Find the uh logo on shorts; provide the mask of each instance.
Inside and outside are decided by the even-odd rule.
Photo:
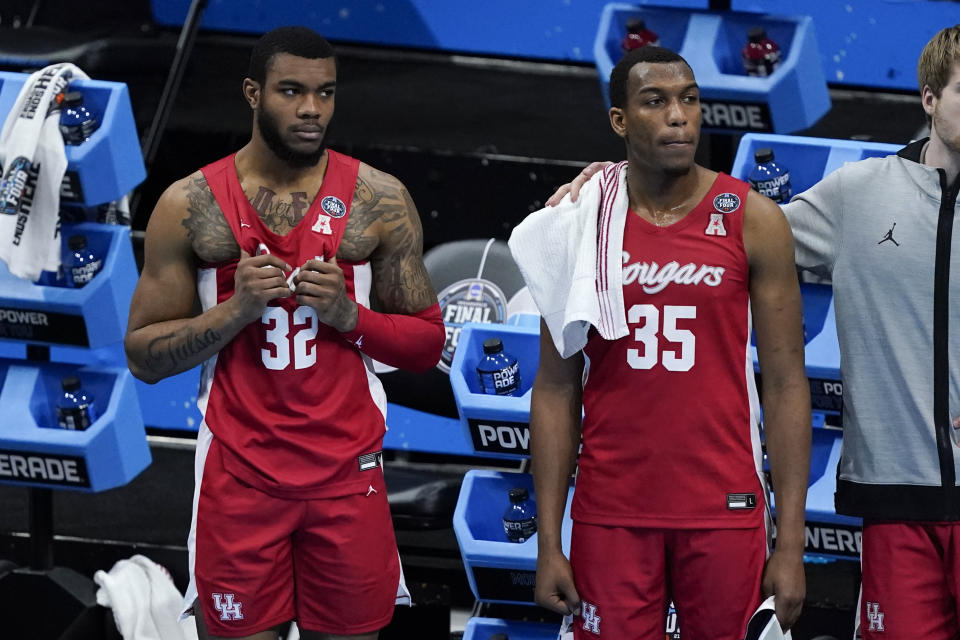
[[[868,602],[866,604],[866,612],[869,623],[869,631],[874,631],[881,632],[885,631],[884,625],[883,623],[885,614],[880,609],[880,604],[877,602]]]
[[[602,618],[597,612],[597,606],[581,600],[581,616],[583,620],[582,628],[590,633],[598,635],[600,634],[600,623]]]
[[[220,614],[220,621],[239,620],[243,620],[242,607],[242,603],[235,601],[235,594],[231,593],[213,593],[214,607]]]

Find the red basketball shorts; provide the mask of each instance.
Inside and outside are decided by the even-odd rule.
[[[387,625],[391,620],[400,577],[399,558],[381,470],[370,470],[370,487],[350,496],[309,500],[292,500],[273,497],[237,480],[222,468],[219,444],[214,440],[206,460],[197,510],[195,575],[206,627],[212,636],[243,637],[295,618],[302,629],[340,635],[369,633]]]
[[[926,640],[954,640],[960,636],[960,523],[880,522],[865,522],[862,534],[862,584],[859,619],[862,638],[872,640],[897,640],[903,638],[922,638]]]
[[[742,640],[750,616],[761,602],[761,583],[767,548],[766,528],[696,530],[613,527],[574,522],[570,557],[576,586],[581,600],[581,614],[573,619],[575,640],[596,640],[600,638],[664,638],[668,600],[673,599],[677,612],[681,637],[685,640]]]

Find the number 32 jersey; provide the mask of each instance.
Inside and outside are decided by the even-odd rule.
[[[386,397],[368,359],[335,330],[319,321],[313,308],[299,305],[293,296],[269,302],[261,318],[248,324],[224,349],[205,363],[198,403],[207,425],[220,445],[225,469],[244,482],[278,497],[307,498],[331,497],[368,489],[371,456],[381,450],[385,424]],[[242,191],[232,155],[203,168],[205,178],[238,243],[250,256],[269,252],[293,267],[287,282],[308,259],[333,259],[349,217],[359,166],[358,160],[328,150],[328,166],[320,189],[298,225],[283,237],[268,229]],[[200,266],[197,285],[204,310],[233,296],[237,260]],[[370,263],[337,261],[345,276],[347,296],[368,307],[371,278]]]
[[[619,340],[604,340],[593,329],[584,350],[588,368],[583,394],[583,444],[572,511],[573,519],[601,525],[664,528],[733,528],[757,526],[763,522],[765,499],[758,470],[761,460],[757,415],[758,407],[750,348],[749,269],[741,232],[748,185],[721,173],[704,199],[681,221],[661,228],[628,211],[623,244],[623,291],[629,334]]]

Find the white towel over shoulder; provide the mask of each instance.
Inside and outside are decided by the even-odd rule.
[[[24,84],[0,132],[0,245],[0,259],[6,263],[11,273],[19,277],[35,281],[43,270],[56,271],[60,265],[59,209],[60,186],[67,166],[63,140],[59,128],[60,111],[53,101],[58,93],[64,91],[71,80],[89,77],[81,70],[69,62],[49,66],[32,74]]]
[[[628,334],[623,298],[622,281],[623,236],[628,204],[626,181],[626,161],[608,167],[593,176],[581,191],[577,202],[573,203],[566,196],[557,207],[547,207],[531,214],[514,229],[508,242],[512,255],[549,330],[559,354],[566,359],[585,347],[591,325],[606,339],[618,339]]]

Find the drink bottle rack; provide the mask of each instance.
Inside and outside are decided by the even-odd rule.
[[[677,52],[691,65],[700,88],[703,129],[717,132],[766,132],[789,133],[809,127],[828,111],[831,103],[819,56],[812,20],[808,17],[796,17],[725,11],[713,12],[614,3],[604,6],[594,44],[594,53],[603,95],[609,107],[609,75],[622,55],[620,45],[627,23],[632,19],[643,18],[648,28],[659,34],[662,46]],[[771,75],[766,77],[747,77],[742,67],[740,52],[746,42],[749,28],[761,26],[781,48],[781,64]]]
[[[450,379],[461,422],[471,441],[476,455],[499,458],[520,459],[529,456],[529,412],[533,381],[539,361],[539,319],[535,316],[527,316],[536,320],[536,325],[524,324],[510,325],[469,323],[463,326],[451,366]],[[494,337],[502,339],[504,352],[516,356],[520,370],[520,394],[516,396],[501,396],[484,394],[481,389],[476,368],[483,354],[482,346],[484,341]]]
[[[5,416],[4,426],[0,431],[0,480],[5,484],[96,492],[124,485],[150,464],[150,459],[131,375],[124,367],[78,367],[72,364],[46,363],[38,367],[36,362],[0,359],[0,372],[3,384],[0,390],[0,402]],[[53,401],[60,393],[60,378],[77,374],[94,397],[98,414],[88,429],[81,431],[66,430],[58,427]]]
[[[129,228],[95,223],[83,223],[75,225],[63,225],[61,232],[63,239],[77,233],[86,235],[90,247],[105,259],[102,269],[84,288],[41,286],[11,275],[5,264],[0,262],[0,338],[52,347],[51,359],[58,360],[59,347],[83,349],[72,353],[86,363],[88,350],[121,345],[124,336],[130,300],[137,281],[137,270],[131,245]],[[121,352],[118,364],[122,365],[126,362]],[[65,361],[72,358],[63,351]]]
[[[127,87],[123,83],[77,79],[70,82],[69,89],[83,91],[85,104],[99,122],[99,128],[82,144],[65,146],[68,165],[61,188],[61,202],[79,204],[88,207],[112,201],[126,195],[144,179],[146,175]],[[0,112],[4,117],[11,111],[18,95],[28,78],[28,74],[0,72]]]
[[[789,170],[794,194],[801,193],[844,164],[869,158],[896,154],[903,146],[893,144],[771,134],[748,133],[741,138],[730,174],[734,177],[745,180],[753,165],[754,151],[765,147],[773,149],[777,162]]]
[[[478,470],[471,470],[465,475],[453,520],[454,528],[467,571],[468,582],[478,601],[507,604],[533,604],[537,553],[537,534],[521,543],[509,542],[501,524],[502,514],[508,503],[506,497],[512,487],[525,487],[533,497],[533,480],[530,474],[524,473]],[[568,554],[571,528],[569,505],[573,490],[571,485],[561,530],[564,552]]]
[[[137,275],[127,227],[91,223],[63,226],[62,234],[83,233],[93,249],[105,258],[102,270],[80,289],[38,285],[11,275],[4,264],[0,262],[0,355],[6,358],[21,356],[26,360],[3,360],[5,376],[0,391],[0,403],[7,418],[0,429],[0,483],[96,492],[124,485],[150,464],[150,456],[132,375],[127,368],[121,344],[126,330],[128,310]],[[93,392],[99,416],[85,432],[59,429],[52,403],[60,395],[59,378],[78,372],[86,388]]]
[[[463,326],[451,366],[450,379],[462,426],[468,434],[475,455],[502,459],[523,460],[529,456],[529,412],[533,381],[539,361],[539,318],[535,316],[517,316],[514,324],[499,325],[470,323]],[[502,526],[502,515],[509,503],[507,498],[510,488],[525,487],[535,502],[532,476],[528,473],[481,470],[470,470],[464,477],[453,519],[453,526],[466,570],[469,586],[479,603],[533,605],[537,554],[537,534],[522,543],[509,542]],[[493,336],[502,340],[504,351],[516,357],[520,368],[520,396],[499,396],[482,394],[476,368],[483,354],[482,343]],[[464,640],[487,638],[493,633],[506,633],[511,638],[556,638],[557,625],[488,618],[472,618],[465,629]],[[561,529],[565,553],[569,553],[571,523],[568,504]]]
[[[10,605],[7,626],[11,637],[39,636],[68,640],[104,616],[95,604],[95,586],[89,578],[53,563],[53,489],[95,493],[127,484],[151,463],[151,458],[133,377],[127,367],[122,343],[137,272],[128,227],[85,222],[61,227],[62,238],[81,232],[92,250],[104,257],[102,269],[82,288],[43,286],[17,278],[0,262],[0,404],[4,418],[0,422],[0,483],[29,487],[31,565],[0,575],[0,600]],[[124,196],[146,176],[125,84],[75,79],[69,88],[83,90],[86,102],[101,124],[83,144],[65,147],[68,163],[67,175],[61,188],[61,204],[97,205]],[[84,431],[59,429],[54,403],[61,394],[60,378],[76,374],[95,398],[96,420]],[[0,73],[0,118],[6,118],[28,76],[24,74]],[[44,602],[44,616],[37,616],[35,602]]]

